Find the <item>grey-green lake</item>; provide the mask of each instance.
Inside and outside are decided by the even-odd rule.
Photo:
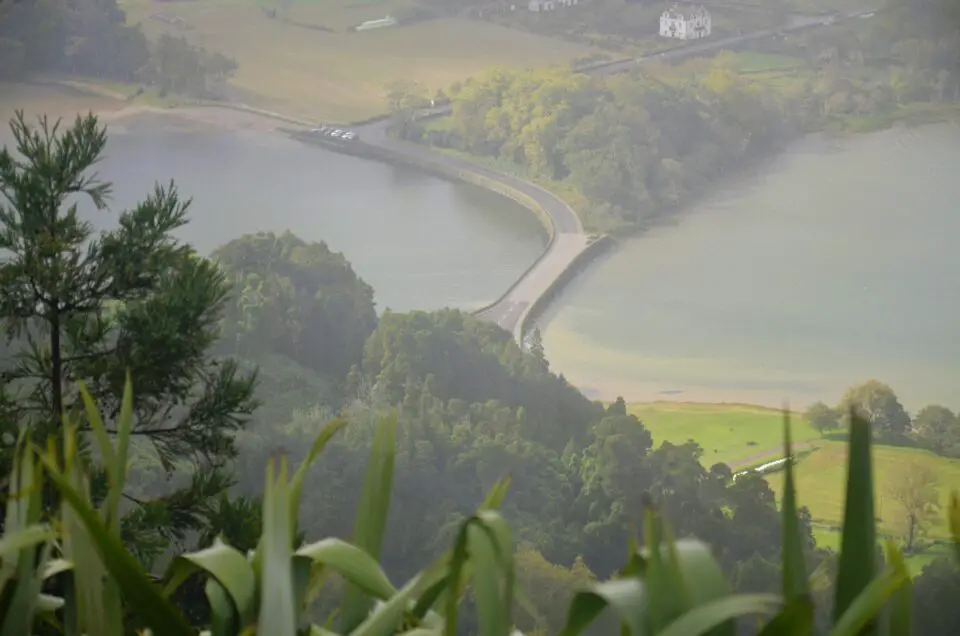
[[[802,405],[820,399],[833,404],[848,386],[873,377],[890,384],[911,411],[931,402],[960,408],[960,178],[960,126],[940,125],[839,138],[811,137],[799,142],[759,172],[693,206],[671,227],[662,227],[629,241],[577,280],[542,321],[545,347],[552,366],[589,394],[606,398],[690,400]]]
[[[378,310],[435,309],[446,306],[471,309],[496,299],[541,252],[547,239],[536,218],[518,204],[474,186],[450,182],[413,171],[333,153],[271,133],[203,128],[150,114],[111,124],[105,160],[98,166],[102,177],[114,183],[114,210],[133,205],[159,181],[175,180],[182,195],[193,197],[190,223],[178,233],[206,255],[219,245],[247,232],[289,230],[307,241],[326,241],[332,250],[343,252],[357,271],[375,289]],[[102,223],[109,226],[111,215],[104,212]]]

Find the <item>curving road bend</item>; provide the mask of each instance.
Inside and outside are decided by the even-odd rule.
[[[476,313],[479,317],[493,322],[513,333],[516,339],[522,342],[523,334],[519,331],[531,307],[571,265],[591,242],[586,234],[576,213],[563,201],[549,192],[527,181],[434,151],[427,147],[388,136],[389,118],[356,128],[361,142],[385,149],[395,154],[410,156],[418,161],[444,165],[459,170],[473,172],[522,192],[537,202],[550,219],[554,238],[547,250],[505,293],[498,301]],[[831,16],[793,16],[789,23],[779,28],[764,30],[727,38],[690,44],[648,56],[609,63],[581,71],[591,75],[606,75],[628,71],[640,64],[654,60],[681,59],[743,42],[813,27],[826,26],[844,20],[872,16],[874,10]],[[421,112],[425,115],[442,115],[451,113],[448,105]]]

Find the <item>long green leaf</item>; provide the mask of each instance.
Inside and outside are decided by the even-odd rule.
[[[75,506],[63,495],[61,506],[62,555],[73,563],[72,577],[74,584],[66,598],[69,606],[72,599],[76,605],[76,613],[68,616],[68,630],[72,633],[114,633],[122,628],[118,590],[107,572],[92,535]],[[114,537],[90,499],[88,479],[78,455],[75,425],[66,421],[63,433],[63,474],[49,474],[53,481],[60,477],[72,488],[83,508],[89,510],[102,525],[106,533]],[[56,464],[56,447],[51,438],[48,459],[48,470]]]
[[[642,623],[642,617],[646,611],[646,602],[643,585],[639,579],[630,578],[609,581],[592,586],[590,590],[577,593],[568,607],[566,623],[558,636],[580,636],[607,607],[612,609],[621,623],[626,626],[632,636],[640,636],[645,633]]]
[[[290,511],[291,545],[296,534],[302,491],[309,469],[326,447],[336,433],[343,429],[347,423],[345,419],[339,418],[326,425],[314,442],[308,454],[291,479],[290,492]]]
[[[814,625],[814,605],[808,596],[798,596],[788,603],[775,617],[765,624],[758,636],[812,636]]]
[[[19,567],[18,578],[0,627],[0,634],[7,635],[27,635],[31,633],[43,582],[38,567],[42,569],[43,565],[49,558],[52,548],[52,543],[44,543],[40,548],[39,564],[36,563],[36,546],[31,546],[23,548],[18,556]]]
[[[647,567],[645,579],[649,601],[647,618],[652,632],[658,633],[693,605],[688,583],[693,579],[684,576],[673,538],[669,534],[658,511],[649,505],[645,512],[645,523],[647,539]]]
[[[373,438],[371,453],[367,465],[363,491],[358,506],[353,535],[353,544],[366,552],[375,559],[379,559],[381,546],[385,530],[391,496],[394,464],[396,448],[396,413],[392,413],[388,418],[384,418],[379,424]],[[371,600],[355,585],[347,583],[341,618],[341,632],[350,632],[365,619],[370,610]]]
[[[211,609],[211,625],[210,636],[233,636],[239,630],[240,620],[236,610],[235,605],[226,589],[215,578],[209,578],[205,584],[205,593]]]
[[[418,577],[414,577],[388,601],[379,605],[355,629],[350,632],[350,636],[392,636],[397,633],[414,595],[420,583]]]
[[[892,568],[887,568],[880,576],[870,581],[860,594],[856,597],[836,623],[830,632],[830,636],[859,636],[872,625],[876,625],[876,618],[884,606],[891,597],[905,582],[908,577],[905,571],[898,571]]]
[[[199,551],[182,555],[172,561],[164,578],[166,582],[164,591],[168,596],[195,572],[201,572],[215,579],[227,592],[243,625],[250,623],[255,617],[257,598],[256,580],[252,568],[243,554],[217,539],[213,546]]]
[[[782,594],[785,601],[790,602],[800,596],[808,596],[807,579],[804,563],[804,557],[798,518],[795,491],[790,414],[786,407],[783,412],[784,422],[784,456],[786,460],[783,497],[781,506],[782,524]]]
[[[911,609],[913,594],[913,586],[903,556],[893,543],[888,541],[885,547],[886,560],[889,565],[902,579],[901,585],[892,595],[887,616],[887,628],[885,632],[885,636],[909,636],[911,632]]]
[[[73,486],[60,474],[57,466],[50,458],[41,456],[49,477],[54,483],[65,501],[76,514],[84,526],[110,576],[118,583],[129,603],[131,610],[156,633],[172,636],[192,636],[192,631],[186,620],[152,582],[134,558],[125,549],[119,537],[112,535],[96,513]]]
[[[348,582],[356,586],[366,594],[376,598],[385,600],[396,594],[396,589],[391,583],[377,561],[363,550],[342,540],[335,538],[329,538],[301,547],[295,554],[308,558],[317,564],[337,572]]]
[[[745,615],[765,615],[775,613],[781,606],[781,599],[775,595],[761,594],[733,595],[717,599],[695,607],[672,622],[658,636],[700,636],[723,624]]]
[[[850,415],[850,431],[848,447],[848,468],[844,517],[833,614],[836,625],[874,578],[876,538],[874,507],[874,491],[871,458],[871,426],[851,408]],[[864,636],[875,633],[876,622],[865,626]]]
[[[279,471],[274,475],[273,461],[269,461],[263,504],[263,549],[260,613],[257,634],[276,636],[294,636],[297,628],[297,599],[293,599],[292,548],[289,531],[290,515],[290,496],[286,460],[281,456],[279,463]]]
[[[56,538],[56,532],[48,526],[42,525],[35,525],[12,532],[7,532],[0,540],[0,557],[5,561],[22,550],[33,547]]]
[[[948,520],[958,565],[960,562],[960,496],[955,490],[951,494],[951,501],[948,514]]]
[[[503,588],[499,558],[491,536],[480,525],[474,524],[468,530],[468,544],[473,566],[473,592],[475,597],[480,636],[506,636],[510,623],[511,615],[507,613],[508,605],[500,594]]]

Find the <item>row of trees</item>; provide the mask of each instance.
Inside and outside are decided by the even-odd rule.
[[[148,41],[139,25],[126,25],[126,16],[115,0],[23,0],[0,6],[0,79],[16,79],[38,72],[64,73],[129,82],[134,81],[154,85],[160,90],[200,96],[215,92],[237,67],[234,61],[222,55],[191,44],[181,37],[162,36],[153,44]]]
[[[718,67],[707,75],[690,82],[667,84],[638,73],[604,78],[592,78],[561,68],[517,71],[493,69],[449,90],[454,107],[450,126],[440,131],[412,125],[405,128],[407,138],[513,162],[530,177],[569,182],[584,196],[578,210],[591,228],[609,231],[638,226],[682,203],[721,176],[776,149],[791,136],[796,124],[775,93],[756,91],[730,69]]]
[[[500,329],[455,310],[374,316],[372,292],[341,255],[288,234],[244,236],[217,250],[218,261],[204,259],[169,233],[186,222],[189,206],[172,185],[158,188],[137,207],[120,214],[118,228],[98,233],[68,204],[81,195],[104,207],[110,188],[89,173],[107,143],[104,130],[89,116],[65,131],[13,121],[16,149],[0,153],[0,250],[0,314],[9,331],[2,358],[4,409],[0,451],[8,469],[18,431],[25,430],[39,445],[59,436],[62,414],[74,419],[84,408],[74,382],[81,379],[103,407],[107,435],[119,431],[126,369],[138,377],[131,410],[131,477],[124,488],[119,531],[129,549],[148,567],[221,535],[240,550],[255,548],[261,525],[262,466],[279,452],[296,462],[306,457],[319,431],[336,415],[348,424],[304,481],[299,527],[306,535],[347,537],[365,462],[382,416],[395,412],[397,447],[393,501],[384,539],[383,566],[391,576],[408,577],[441,552],[501,477],[510,473],[513,484],[501,507],[520,543],[525,587],[551,633],[562,627],[567,595],[589,578],[606,579],[618,569],[647,497],[657,500],[680,536],[694,534],[711,543],[737,591],[769,591],[778,585],[782,527],[773,490],[759,475],[732,481],[729,466],[704,467],[698,444],[658,444],[621,400],[607,406],[590,401]],[[799,510],[796,544],[811,568],[835,557],[815,547],[809,512]],[[201,580],[192,578],[178,594],[177,601],[197,623],[209,615]],[[93,497],[98,501],[112,481],[94,462]],[[828,624],[830,606],[821,603],[820,624]],[[915,620],[932,622],[953,606]],[[46,508],[54,511],[57,498],[50,491]]]
[[[805,419],[822,435],[841,428],[841,415],[855,407],[873,427],[878,438],[893,443],[914,443],[939,455],[956,458],[960,457],[960,418],[947,407],[934,404],[923,407],[913,417],[907,412],[890,386],[876,380],[870,380],[849,389],[834,408],[820,401],[810,406],[805,413]]]

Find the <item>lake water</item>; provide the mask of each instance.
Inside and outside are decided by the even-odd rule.
[[[516,203],[471,185],[453,183],[405,169],[332,153],[268,132],[230,131],[188,124],[169,116],[151,115],[111,122],[106,159],[97,167],[103,178],[114,182],[113,209],[134,205],[159,181],[175,180],[182,195],[193,197],[190,224],[178,233],[204,254],[244,232],[289,230],[307,241],[326,241],[333,250],[343,252],[359,274],[374,287],[378,310],[435,309],[446,306],[471,309],[496,299],[543,250],[547,238],[535,217]],[[100,222],[108,226],[113,215],[105,213]]]
[[[889,383],[911,411],[933,402],[960,409],[960,181],[960,127],[943,125],[835,139],[813,137],[801,141],[761,172],[692,207],[674,226],[659,228],[630,241],[578,279],[542,321],[545,347],[552,366],[589,394],[609,398],[750,402],[779,406],[785,400],[798,407],[819,399],[834,404],[848,386],[871,377]]]

